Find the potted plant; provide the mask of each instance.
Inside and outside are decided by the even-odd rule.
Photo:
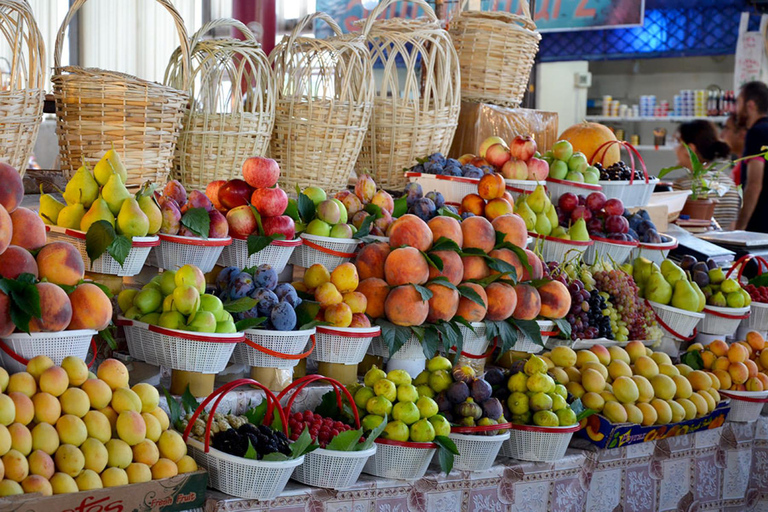
[[[680,215],[687,215],[692,219],[711,220],[718,200],[710,197],[710,193],[728,185],[719,181],[720,171],[732,164],[726,163],[717,168],[715,163],[704,165],[693,150],[687,144],[682,143],[688,152],[691,163],[690,169],[680,165],[664,168],[658,173],[658,178],[661,179],[672,171],[680,169],[686,171],[691,181],[691,194],[687,199]]]

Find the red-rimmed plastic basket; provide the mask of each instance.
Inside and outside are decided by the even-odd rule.
[[[176,370],[196,372],[206,374],[217,374],[225,369],[236,345],[245,339],[243,333],[220,334],[202,333],[165,328],[119,317],[116,325],[124,326],[129,352],[132,358],[152,364]]]
[[[657,264],[660,265],[664,259],[666,259],[670,251],[678,247],[678,241],[676,238],[666,235],[662,235],[671,240],[657,244],[638,242],[638,246],[631,251],[631,260],[633,261],[639,257],[644,257]]]
[[[578,254],[581,259],[591,246],[595,244],[594,240],[580,241],[567,240],[549,236],[545,236],[532,232],[527,232],[532,239],[533,247],[540,246],[543,260],[546,262],[554,261],[559,262],[563,262],[571,255]]]
[[[493,464],[503,445],[510,437],[509,431],[489,436],[488,432],[511,428],[511,422],[498,425],[470,427],[452,427],[448,437],[453,441],[460,455],[454,457],[454,469],[475,472],[488,470]]]
[[[232,243],[232,237],[203,239],[198,237],[192,237],[164,234],[159,234],[160,244],[154,249],[155,257],[153,263],[159,268],[167,270],[175,270],[191,262],[201,269],[202,273],[208,273],[214,268],[224,248]]]
[[[705,315],[698,326],[699,332],[718,335],[733,335],[739,327],[743,320],[749,318],[750,314],[750,306],[739,308],[719,307],[708,305],[702,310]]]
[[[518,336],[517,340],[510,350],[535,354],[542,352],[546,347],[543,345],[539,345],[522,336]],[[541,333],[542,342],[545,344],[550,336],[558,334],[553,330],[554,326],[554,322],[547,320],[537,320]]]
[[[266,395],[268,407],[263,424],[270,424],[272,416],[276,410],[281,418],[284,432],[287,436],[287,420],[276,396],[268,389],[257,381],[250,379],[238,379],[217,389],[202,402],[193,415],[183,435],[189,449],[190,454],[200,466],[209,472],[209,486],[230,495],[245,499],[272,500],[283,491],[295,468],[304,463],[305,456],[285,461],[269,461],[253,460],[229,454],[210,447],[211,424],[217,407],[226,393],[242,385],[258,386]],[[193,425],[200,414],[215,397],[216,399],[208,415],[204,443],[189,437]]]
[[[688,341],[694,338],[696,334],[696,328],[700,321],[705,317],[704,313],[694,312],[646,300],[654,311],[656,319],[661,327],[666,332],[665,336],[670,337],[684,341]]]
[[[409,360],[425,359],[425,355],[421,344],[415,335],[411,336],[405,344],[393,354],[389,354],[389,349],[380,335],[373,338],[368,352],[372,355],[379,356],[392,359]]]
[[[586,196],[593,192],[600,192],[602,189],[600,185],[577,182],[565,180],[561,180],[552,178],[547,178],[546,183],[552,203],[557,204],[559,197],[566,193],[570,192],[574,194]]]
[[[542,427],[530,425],[513,424],[510,425],[511,434],[509,440],[502,444],[501,455],[519,460],[538,462],[553,462],[563,458],[574,433],[581,428],[579,424],[565,427]]]
[[[750,305],[750,314],[748,318],[743,321],[742,326],[748,329],[763,332],[768,331],[768,303],[760,303],[753,300]],[[768,269],[768,262],[762,256],[745,255],[735,262],[725,275],[729,278],[735,270],[737,273],[737,280],[743,287],[748,281],[742,276],[746,263],[751,259],[755,259],[758,267],[758,275],[760,275]]]
[[[359,364],[363,359],[373,339],[381,334],[381,328],[377,326],[356,328],[350,327],[345,328],[325,326],[316,326],[316,347],[310,358],[317,361],[332,363],[352,365]]]
[[[292,240],[274,240],[266,247],[260,251],[248,257],[247,239],[233,238],[231,244],[224,247],[219,258],[218,264],[226,267],[230,266],[234,266],[241,269],[255,267],[264,264],[269,264],[279,274],[282,272],[288,263],[297,247],[302,246],[302,240],[299,238]]]
[[[486,354],[491,342],[486,338],[486,326],[484,322],[471,322],[472,329],[469,328],[462,324],[458,325],[460,331],[463,339],[462,355],[469,356],[481,356]]]
[[[287,369],[295,367],[301,359],[308,357],[315,348],[315,328],[296,331],[280,331],[257,329],[248,329],[244,331],[245,338],[242,343],[236,344],[232,358],[234,362],[252,367],[275,368]],[[311,347],[308,351],[302,352],[311,338],[312,342]]]
[[[618,265],[622,264],[629,259],[631,252],[638,246],[638,242],[634,241],[621,241],[592,236],[594,244],[588,247],[584,256],[584,261],[592,265],[598,257],[606,257],[613,262]]]
[[[607,141],[597,149],[591,159],[590,163],[603,162],[610,146],[616,145],[626,150],[630,158],[631,175],[629,180],[615,181],[599,180],[603,192],[608,199],[614,198],[620,199],[626,208],[641,207],[647,206],[656,185],[659,181],[658,178],[649,176],[643,159],[639,152],[630,144],[625,141]],[[644,175],[644,179],[636,182],[634,178],[635,170],[635,157],[637,157]]]
[[[371,448],[361,451],[342,451],[319,448],[305,455],[304,463],[294,469],[292,478],[306,485],[339,490],[349,488],[356,483],[368,459],[376,453],[377,449],[375,443]],[[290,391],[294,391],[286,404],[285,409],[289,415],[295,399],[304,387],[313,382],[321,380],[328,381],[336,392],[339,410],[342,410],[342,394],[346,397],[353,412],[356,428],[360,428],[359,414],[358,409],[351,394],[341,383],[333,379],[319,375],[310,375],[295,381],[278,395],[278,400],[282,400]]]
[[[290,262],[295,265],[300,267],[307,268],[316,263],[321,264],[330,272],[340,265],[349,261],[355,254],[361,242],[357,239],[337,238],[309,235],[305,233],[301,234],[302,244],[295,249],[292,255]]]
[[[95,359],[96,352],[94,337],[99,333],[94,330],[66,330],[57,332],[17,333],[11,334],[0,339],[0,365],[12,374],[26,370],[27,361],[38,355],[48,356],[56,365],[60,365],[63,359],[68,356],[75,356],[85,361],[91,348]],[[89,367],[93,364],[93,360],[90,361]]]
[[[368,459],[362,472],[379,477],[402,480],[417,480],[424,476],[437,449],[437,445],[430,442],[402,442],[379,438],[375,442],[377,446],[377,452]]]
[[[719,393],[723,396],[731,399],[731,407],[727,419],[736,422],[751,422],[755,421],[760,417],[763,407],[768,401],[768,391],[758,391],[754,392],[744,391],[720,390]]]
[[[107,253],[102,254],[97,260],[91,262],[86,250],[85,232],[53,226],[46,226],[48,242],[62,241],[67,242],[75,246],[82,256],[86,269],[95,273],[127,277],[134,276],[140,273],[153,247],[157,247],[160,243],[159,236],[137,237],[132,238],[132,246],[122,266]]]

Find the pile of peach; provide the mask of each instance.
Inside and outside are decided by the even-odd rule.
[[[746,340],[736,342],[729,345],[724,340],[716,340],[705,346],[698,343],[692,344],[687,351],[700,351],[704,369],[715,375],[720,380],[720,389],[743,391],[763,391],[768,389],[768,350],[765,350],[765,340],[757,331],[749,331],[746,336]]]

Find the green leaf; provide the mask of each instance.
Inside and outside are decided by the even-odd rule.
[[[316,301],[307,299],[303,299],[300,305],[294,309],[297,317],[297,325],[302,326],[307,325],[316,320],[317,315],[320,311],[321,307],[320,303]]]
[[[338,406],[338,398],[335,390],[332,389],[322,395],[320,404],[314,409],[314,412],[324,417],[332,418],[332,419],[340,421],[341,419],[341,412]]]
[[[273,416],[272,422],[270,426],[272,428],[277,431],[283,431],[283,424],[280,415],[275,413]]]
[[[490,284],[496,281],[505,281],[505,277],[509,277],[504,274],[497,273],[488,276],[482,279],[475,279],[468,281],[478,284],[484,288],[486,288]],[[515,286],[516,282],[507,280],[510,285]]]
[[[384,430],[388,421],[386,413],[383,420],[377,427],[370,431],[366,437],[365,441],[357,445],[357,451],[363,451],[368,449],[372,446],[374,442],[381,434]]]
[[[419,293],[423,302],[424,301],[425,302],[431,299],[433,295],[432,291],[425,287],[420,285],[415,284],[411,284]]]
[[[661,179],[671,172],[675,171],[676,170],[683,169],[683,166],[679,165],[674,166],[662,168],[658,173],[657,176],[660,180]]]
[[[298,193],[298,198],[297,205],[298,213],[300,217],[303,222],[308,223],[315,218],[315,214],[316,208],[314,203],[306,194],[302,193]]]
[[[699,351],[689,351],[681,355],[680,359],[682,363],[687,365],[694,370],[700,370],[704,368],[702,356]]]
[[[262,460],[265,461],[271,461],[280,462],[284,461],[289,460],[289,457],[284,454],[280,452],[273,452],[263,456]]]
[[[68,295],[72,293],[76,288],[76,286],[74,285],[72,285],[56,284],[65,291]]]
[[[406,343],[410,340],[412,333],[409,327],[399,326],[382,319],[378,319],[375,323],[381,327],[381,336],[388,348],[390,355],[395,354]]]
[[[422,343],[424,338],[425,328],[421,326],[411,326],[410,328],[412,332],[416,337],[418,339],[419,343]],[[431,359],[432,356],[427,357]]]
[[[482,249],[476,248],[465,248],[461,250],[459,254],[462,256],[478,256],[483,258],[487,255],[486,254]]]
[[[25,284],[31,284],[33,285],[37,283],[37,277],[30,273],[28,273],[24,272],[26,273],[21,273],[16,279],[17,282]],[[81,282],[83,282],[82,279]]]
[[[496,322],[485,320],[486,330],[486,338],[492,342],[496,338],[498,338],[498,344],[501,350],[500,355],[512,348],[518,339],[518,332],[512,325],[507,322],[502,321]]]
[[[384,215],[381,208],[377,205],[372,203],[365,204],[364,210],[373,216],[377,219],[382,218]]]
[[[208,238],[210,226],[210,218],[208,212],[203,208],[191,208],[181,217],[181,224],[201,238],[206,239]]]
[[[177,430],[183,431],[184,429],[180,428],[180,421],[182,417],[182,411],[181,407],[174,397],[171,394],[168,389],[161,385],[162,390],[166,399],[170,413],[170,423],[175,426]]]
[[[470,300],[476,304],[482,307],[486,307],[485,300],[484,302],[482,298],[475,290],[468,286],[463,286],[461,285],[457,288],[461,296],[466,298]]]
[[[367,215],[363,220],[360,226],[357,231],[353,236],[353,239],[361,239],[369,235],[371,226],[375,219],[373,215]]]
[[[442,251],[452,251],[459,252],[462,250],[455,241],[446,237],[441,236],[433,245],[429,252]]]
[[[421,341],[423,352],[428,359],[432,359],[440,347],[440,332],[435,324],[427,327],[424,331],[422,340]]]
[[[123,235],[117,235],[107,248],[107,251],[110,256],[122,266],[124,263],[132,247],[132,243],[130,239]]]
[[[192,413],[200,406],[197,400],[190,391],[189,383],[181,397],[182,406],[187,413]]]
[[[456,286],[448,280],[448,278],[444,276],[438,276],[428,282],[427,284],[438,284],[446,287],[452,290],[458,290]]]
[[[438,256],[434,254],[429,254],[423,251],[420,251],[423,256],[427,262],[429,266],[432,266],[441,273],[444,267],[442,259]]]
[[[236,322],[235,325],[236,330],[239,332],[249,329],[252,329],[260,325],[266,321],[266,317],[256,317],[254,318],[244,318]]]
[[[273,238],[269,236],[261,235],[256,235],[252,234],[248,236],[247,241],[248,255],[249,257],[259,252],[269,246],[273,240]]]
[[[509,263],[500,259],[488,256],[486,259],[487,264],[490,269],[498,272],[516,281],[517,280],[517,276],[515,267]]]
[[[283,215],[286,215],[292,218],[295,222],[301,220],[298,210],[298,206],[297,201],[291,198],[289,200]]]
[[[441,469],[447,476],[452,471],[454,463],[454,456],[459,454],[458,450],[453,441],[449,438],[445,436],[435,436],[434,443],[438,445],[438,457]]]
[[[553,322],[560,332],[561,336],[566,339],[570,339],[571,335],[571,326],[569,322],[564,318],[560,318],[558,319],[553,319]]]
[[[304,324],[301,324],[297,330],[308,330],[314,328],[318,326],[331,325],[327,322],[319,320],[313,320],[309,322]]]
[[[105,329],[99,331],[99,335],[102,339],[106,341],[106,342],[112,350],[117,350],[118,346],[116,341],[114,337],[114,332],[116,332],[116,326],[112,325],[108,325]]]
[[[495,249],[500,249],[505,248],[511,250],[517,256],[521,263],[524,269],[530,274],[532,273],[532,268],[528,259],[529,257],[525,250],[515,245],[508,242],[504,242],[503,239],[504,234],[497,231],[497,241],[500,234],[502,241],[497,243]]]
[[[26,277],[31,274],[23,274],[16,280],[6,278],[0,279],[0,289],[9,297],[11,322],[20,330],[29,334],[29,323],[32,318],[40,318],[42,314],[41,310],[39,292],[36,286]]]
[[[257,208],[256,208],[249,202],[248,204],[252,212],[257,223],[257,232],[256,230],[257,235],[263,236],[264,232],[261,215]]]
[[[407,213],[407,196],[404,195],[394,200],[394,207],[392,215],[393,218],[398,218],[402,216]]]
[[[349,430],[341,432],[330,441],[326,447],[327,450],[348,451],[355,451],[356,446],[363,434],[362,428],[355,430]]]
[[[267,411],[268,404],[268,400],[264,398],[261,403],[245,412],[244,414],[250,423],[258,426],[262,424]]]
[[[246,452],[243,457],[247,459],[254,460],[258,460],[258,453],[252,445],[249,438],[248,443],[248,447]]]
[[[258,301],[250,297],[246,296],[236,300],[228,302],[223,305],[225,311],[231,313],[238,313],[245,312],[250,310],[258,304]]]
[[[535,344],[543,347],[544,345],[541,336],[541,331],[537,322],[533,320],[522,320],[510,319],[509,322],[513,325],[523,334],[524,338],[529,340]]]
[[[117,235],[113,226],[108,222],[104,220],[99,220],[91,225],[86,233],[86,253],[91,261],[91,265],[105,252],[115,239]]]
[[[291,452],[291,459],[295,459],[320,447],[316,444],[311,444],[313,443],[307,427],[306,427],[297,440],[290,444]]]
[[[475,331],[474,327],[467,320],[462,317],[457,315],[453,319],[453,321],[457,322],[463,325],[469,329],[474,333]]]
[[[445,216],[453,218],[461,222],[462,220],[461,216],[451,211],[444,207],[442,207],[437,210],[438,215],[443,216]]]

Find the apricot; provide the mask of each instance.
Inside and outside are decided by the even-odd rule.
[[[316,263],[312,265],[305,271],[303,280],[305,285],[310,289],[314,289],[321,285],[330,281],[330,273],[322,264]]]
[[[609,379],[609,374],[607,368],[603,364],[598,361],[589,361],[584,363],[580,370],[583,376],[585,371],[588,369],[592,369],[596,371],[601,374],[607,383]],[[610,391],[611,384],[606,384],[606,388]]]
[[[746,342],[751,346],[753,350],[757,351],[761,351],[765,346],[765,340],[759,332],[755,331],[749,331],[746,335]]]
[[[38,277],[38,267],[34,257],[28,250],[11,244],[4,252],[0,254],[0,273],[4,277],[12,279],[16,279],[20,275],[24,273],[28,273]]]
[[[166,430],[161,435],[157,444],[162,458],[167,458],[174,462],[176,462],[186,455],[186,445],[181,435],[177,432],[173,430]]]
[[[729,346],[727,354],[728,359],[732,363],[742,363],[748,359],[749,355],[747,350],[744,346],[737,343],[734,343]]]
[[[18,246],[28,250],[35,250],[43,247],[46,243],[46,229],[43,220],[33,211],[27,208],[19,207],[14,210],[10,215],[12,226],[12,236],[9,244]]]
[[[747,391],[763,391],[763,386],[761,381],[755,377],[750,377],[745,383],[745,387]]]
[[[326,307],[332,305],[341,303],[343,299],[341,294],[333,283],[327,282],[322,284],[315,289],[314,297],[317,302]]]
[[[513,213],[513,206],[505,198],[497,198],[489,201],[486,206],[485,211],[485,217],[492,221],[501,216]]]
[[[89,371],[86,363],[77,357],[73,356],[66,356],[62,361],[61,366],[66,372],[71,386],[81,386],[88,378],[88,373]]]
[[[86,426],[88,436],[105,443],[111,438],[112,432],[112,427],[110,422],[106,415],[99,411],[95,410],[90,410],[82,417],[83,421]]]
[[[616,346],[612,346],[608,348],[608,350],[612,361],[622,361],[628,365],[631,363],[629,355],[624,348]]]
[[[765,374],[761,372],[759,372],[756,377],[759,381],[760,380],[763,385],[764,390],[768,389],[768,375]],[[726,389],[725,387],[721,385],[719,389]]]
[[[31,423],[34,418],[35,410],[33,401],[25,394],[20,392],[10,391],[7,396],[13,401],[15,414],[12,421],[24,425]]]
[[[493,282],[485,288],[488,306],[487,308],[486,319],[492,321],[501,321],[505,320],[511,316],[515,310],[517,305],[517,296],[514,288],[508,284],[497,282]]]
[[[474,248],[479,249],[486,253],[490,253],[496,244],[496,240],[495,231],[490,221],[483,217],[470,217],[463,220],[461,225],[464,239],[463,249]]]
[[[389,245],[381,242],[375,242],[370,244],[366,244],[358,253],[355,262],[357,269],[360,282],[361,281],[371,277],[375,277],[380,279],[384,279],[384,268],[385,262],[391,251]]]
[[[484,319],[487,313],[488,303],[488,298],[484,288],[477,283],[464,282],[459,285],[459,289],[466,287],[475,293],[480,299],[483,306],[464,296],[461,296],[456,314],[469,322],[479,322]]]
[[[717,357],[727,356],[729,348],[728,344],[723,340],[718,339],[711,342],[707,347],[707,349],[714,353]]]
[[[366,310],[366,314],[373,319],[384,317],[384,306],[388,295],[390,291],[389,285],[383,279],[375,278],[368,278],[360,282],[357,291],[366,296],[367,301]]]
[[[142,408],[142,404],[140,398],[135,392],[128,388],[119,388],[113,391],[111,406],[118,415],[123,412],[128,411],[132,411],[140,413]]]
[[[82,470],[82,472],[75,480],[78,487],[79,491],[83,491],[100,489],[104,488],[101,479],[102,478],[98,474],[91,470]]]
[[[658,365],[654,360],[647,356],[642,356],[635,360],[634,366],[634,370],[635,374],[640,375],[650,380],[655,376],[659,374]]]
[[[755,362],[750,359],[746,359],[744,363],[748,370],[748,374],[750,378],[755,377],[757,376],[758,372],[758,368]]]
[[[542,259],[530,250],[524,249],[525,252],[528,257],[528,263],[531,268],[530,271],[524,267],[523,274],[519,280],[524,281],[543,279],[543,264]]]
[[[79,491],[76,481],[72,477],[61,472],[57,472],[51,477],[50,482],[52,489],[54,495],[74,493]]]
[[[464,273],[464,266],[462,257],[455,251],[436,251],[429,254],[442,260],[443,266],[442,272],[430,265],[429,268],[429,278],[430,280],[440,276],[445,277],[454,285],[458,285],[462,280]]]
[[[744,363],[740,362],[736,362],[730,364],[728,371],[731,377],[733,384],[744,384],[748,380],[749,376],[749,371],[747,367]],[[695,390],[695,383],[694,388]]]
[[[101,476],[102,484],[104,488],[123,486],[128,484],[129,480],[127,474],[124,469],[113,467],[105,469]]]
[[[45,392],[57,397],[63,394],[67,389],[69,385],[67,373],[60,366],[52,366],[44,371],[40,376],[39,383],[39,387],[40,391]]]
[[[9,425],[15,421],[16,413],[16,409],[14,400],[9,396],[4,394],[0,394],[0,425],[6,426]],[[21,395],[27,398],[26,395]]]
[[[105,445],[108,452],[108,466],[111,467],[125,468],[132,462],[133,454],[131,447],[124,441],[120,439],[110,439]]]
[[[727,371],[730,365],[730,360],[725,356],[721,356],[716,359],[712,365],[711,370],[723,370]],[[702,357],[703,360],[703,354]]]
[[[72,244],[65,242],[53,242],[44,246],[37,255],[36,262],[39,272],[40,279],[46,279],[51,283],[73,286],[83,279],[85,270],[82,256],[76,248]]]
[[[71,414],[76,416],[82,418],[89,412],[90,406],[90,402],[87,393],[78,388],[69,388],[58,398],[61,405],[61,409],[64,414]]]
[[[649,402],[654,396],[654,391],[652,385],[648,379],[641,375],[633,375],[632,379],[636,384],[638,388],[639,396],[637,400],[639,402]]]
[[[330,325],[336,327],[347,327],[351,325],[353,314],[349,305],[343,302],[341,303],[332,305],[327,307],[324,312],[324,320]]]
[[[632,340],[625,346],[625,350],[630,358],[630,363],[634,364],[637,359],[642,356],[646,355],[645,347],[642,342],[636,340]]]
[[[9,433],[11,437],[11,448],[20,452],[26,456],[32,451],[32,438],[31,433],[27,427],[19,423],[14,423],[7,427]]]
[[[631,378],[632,374],[632,371],[628,364],[620,360],[616,360],[611,362],[607,368],[608,373],[613,381],[621,377],[626,377]]]
[[[59,400],[51,394],[44,392],[39,392],[32,397],[32,401],[34,405],[34,421],[37,423],[47,423],[52,425],[56,423],[61,414],[62,409]]]
[[[558,281],[550,281],[537,289],[541,300],[541,309],[540,314],[544,317],[554,319],[565,317],[571,307],[571,297],[566,286]]]
[[[25,493],[39,493],[44,496],[53,496],[53,491],[50,482],[44,477],[37,475],[28,475],[21,483]]]
[[[188,455],[186,455],[176,462],[179,474],[188,473],[198,471],[198,466],[194,459]]]
[[[492,225],[495,231],[502,233],[504,237],[503,241],[510,243],[521,248],[525,248],[527,244],[528,235],[524,220],[518,215],[513,213],[510,213],[493,218]]]
[[[385,262],[384,269],[385,279],[390,286],[398,286],[408,284],[424,284],[429,278],[429,265],[424,257],[418,250],[413,247],[401,247],[391,251]]]
[[[154,442],[146,439],[133,446],[132,450],[133,452],[133,461],[151,466],[155,464],[160,458],[159,450]]]
[[[420,293],[412,286],[408,285],[394,287],[389,293],[384,304],[384,311],[386,316],[389,321],[397,325],[408,326],[420,325],[425,322],[429,312],[429,302],[422,300]]]
[[[515,273],[514,278],[518,279],[522,277],[524,270],[523,266],[518,256],[510,249],[503,248],[494,250],[489,253],[490,257],[503,261],[514,267]],[[489,271],[493,275],[498,274],[501,272],[494,270]]]
[[[517,303],[512,317],[519,320],[533,320],[539,315],[541,308],[541,299],[537,290],[533,286],[525,284],[519,284],[514,287],[514,290],[517,295]]]
[[[5,471],[5,479],[11,480],[20,483],[29,475],[29,466],[25,455],[14,449],[10,449],[2,458]]]
[[[345,262],[335,268],[331,273],[331,282],[337,289],[342,294],[353,291],[356,289],[359,283],[359,278],[357,269],[353,263]]]
[[[88,438],[87,429],[82,419],[72,415],[62,415],[56,423],[56,429],[62,443],[69,444],[76,446],[79,446]]]
[[[462,199],[459,210],[460,213],[471,213],[476,216],[482,217],[484,215],[485,201],[480,195],[472,193],[465,196]]]
[[[367,328],[371,327],[371,323],[369,318],[363,313],[352,313],[352,320],[349,326],[359,328]]]
[[[455,242],[459,248],[463,248],[463,233],[459,221],[451,217],[445,216],[437,216],[429,220],[427,224],[433,235],[433,241],[436,243],[441,238],[446,238]]]
[[[104,380],[98,379],[87,379],[81,386],[81,390],[85,391],[89,398],[92,408],[97,409],[101,409],[109,405],[112,399],[112,390],[108,384]]]
[[[38,355],[29,360],[26,367],[26,372],[33,376],[36,382],[39,380],[41,374],[46,370],[54,365],[53,360],[49,357],[45,355]]]
[[[129,375],[127,369],[123,363],[115,359],[107,359],[100,364],[96,376],[107,384],[113,392],[116,388],[123,388],[128,387],[129,379]]]
[[[418,250],[427,252],[433,243],[433,237],[432,232],[427,224],[420,218],[415,215],[410,214],[406,214],[394,221],[389,230],[389,244],[392,249],[404,246],[412,247]]]
[[[438,283],[430,283],[426,287],[433,292],[433,296],[429,300],[429,312],[426,321],[430,323],[436,323],[440,320],[447,321],[451,320],[455,315],[459,305],[460,296],[457,290],[444,286]]]
[[[106,328],[109,324],[112,318],[112,306],[111,302],[105,293],[96,285],[89,283],[83,283],[76,288],[69,296],[73,311],[72,318],[68,330],[89,329],[100,331]]]
[[[602,345],[597,344],[592,346],[589,350],[594,353],[597,357],[600,364],[604,366],[608,366],[610,364],[611,360],[610,352]]]
[[[150,467],[143,463],[133,462],[125,470],[129,483],[140,483],[147,482],[152,480],[152,475]]]
[[[719,390],[720,388],[720,382],[717,376],[716,377],[713,373],[707,372],[707,374],[710,378],[712,387],[711,387],[709,391],[714,390]]]
[[[707,373],[700,370],[695,370],[688,375],[687,378],[691,384],[693,391],[697,391],[709,389],[712,384],[711,380],[707,374]],[[744,375],[745,377],[743,382],[746,381],[747,376],[746,367],[744,367]]]
[[[462,256],[461,259],[464,271],[463,274],[463,281],[476,280],[480,280],[489,276],[491,272],[489,267],[484,258],[480,256]]]
[[[720,382],[720,389],[729,389],[732,385],[732,380],[730,374],[727,370],[716,369],[712,372],[718,379]]]
[[[158,407],[159,401],[159,393],[157,388],[147,383],[139,383],[130,388],[139,396],[142,405],[141,412],[145,412],[147,413]]]
[[[53,460],[49,454],[41,450],[34,450],[28,457],[29,470],[31,475],[38,475],[45,478],[46,480],[51,478],[55,472],[55,465]]]
[[[151,467],[153,481],[156,480],[172,477],[178,475],[178,468],[175,463],[171,460],[166,458],[160,458],[156,464]]]
[[[170,426],[170,421],[167,414],[163,409],[159,407],[149,413],[158,420],[162,431],[167,430]]]
[[[59,446],[59,438],[54,426],[47,423],[39,423],[31,430],[32,442],[32,450],[41,450],[50,455],[53,455]]]

